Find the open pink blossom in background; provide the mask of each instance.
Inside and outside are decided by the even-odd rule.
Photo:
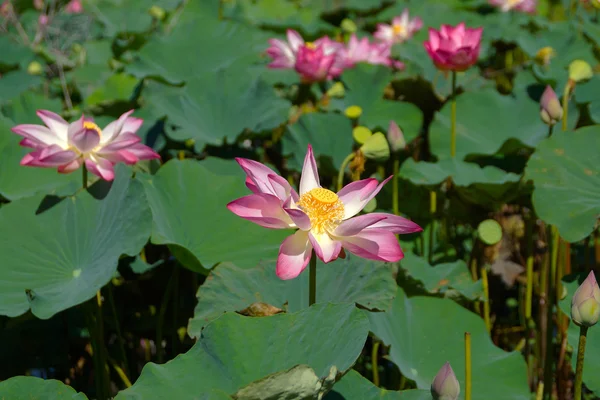
[[[119,119],[110,123],[102,131],[94,122],[87,120],[83,116],[70,124],[57,114],[44,110],[40,110],[36,112],[45,125],[22,124],[12,128],[13,132],[23,137],[20,145],[34,149],[31,153],[26,154],[21,161],[21,165],[48,168],[57,168],[60,173],[69,173],[78,169],[84,164],[89,171],[103,179],[109,181],[114,180],[114,164],[121,162],[131,165],[141,160],[161,158],[149,147],[141,143],[141,138],[135,134],[143,123],[142,119],[131,117],[133,110],[123,114]]]
[[[440,31],[429,28],[429,40],[424,42],[424,46],[430,57],[439,70],[464,71],[476,63],[479,55],[483,28],[466,28],[464,23],[460,23],[455,27],[448,25],[442,25]]]
[[[254,193],[227,204],[228,209],[237,215],[266,228],[279,229],[298,229],[295,233],[285,239],[280,248],[276,270],[278,277],[285,280],[297,277],[307,266],[313,250],[323,262],[328,263],[338,258],[344,249],[360,257],[374,260],[394,262],[404,257],[395,234],[403,234],[417,232],[422,230],[417,224],[405,218],[387,213],[374,213],[357,216],[370,200],[374,198],[389,178],[381,183],[372,178],[352,182],[340,190],[337,194],[321,186],[316,163],[311,146],[309,144],[302,171],[298,194],[286,180],[264,165],[253,160],[238,158],[238,162],[247,175],[246,186]]]
[[[418,16],[411,20],[409,16],[409,10],[405,9],[400,16],[393,18],[391,25],[385,24],[378,24],[376,32],[374,33],[374,37],[383,42],[392,44],[404,42],[408,40],[418,31],[422,28],[423,24],[422,20]]]

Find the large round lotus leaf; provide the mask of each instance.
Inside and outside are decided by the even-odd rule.
[[[214,319],[228,311],[240,311],[255,303],[265,303],[271,306],[293,312],[308,307],[308,268],[297,279],[283,281],[275,275],[275,264],[263,264],[251,269],[243,269],[231,264],[221,264],[214,269],[205,283],[199,288],[197,293],[198,303],[188,327],[188,333],[194,337],[199,336],[201,329]],[[354,303],[371,310],[385,310],[389,308],[396,293],[396,285],[391,273],[390,267],[383,263],[366,260],[351,256],[344,260],[340,259],[334,263],[324,264],[319,261],[317,265],[317,303],[331,302],[340,303]]]
[[[387,344],[391,346],[389,357],[406,377],[415,381],[418,388],[429,388],[434,377],[445,362],[450,362],[460,384],[464,389],[464,332],[470,332],[472,341],[472,391],[474,399],[515,400],[530,400],[530,394],[527,378],[526,362],[518,352],[508,353],[494,346],[481,318],[451,300],[420,296],[408,298],[400,288],[391,309],[384,313],[370,313],[371,330]],[[459,398],[464,400],[464,390]]]
[[[322,162],[326,159],[334,171],[338,170],[345,157],[352,152],[353,141],[351,121],[343,115],[330,113],[326,114],[320,113],[308,113],[301,116],[296,123],[288,125],[287,131],[282,140],[282,153],[290,156],[288,167],[300,170],[309,144],[313,146],[316,157]]]
[[[450,176],[460,196],[471,202],[487,206],[505,202],[515,197],[519,194],[517,190],[521,176],[512,173],[508,173],[498,168],[491,166],[486,166],[482,168],[475,164],[465,162],[455,158],[443,159],[436,163],[430,163],[421,161],[416,162],[412,159],[408,159],[403,163],[399,172],[401,177],[408,180],[414,184],[432,187],[438,185]]]
[[[189,15],[194,15],[194,19],[186,23],[180,22],[169,35],[157,35],[151,40],[139,51],[137,60],[127,67],[127,71],[139,77],[145,77],[150,76],[159,77],[171,83],[178,83],[206,73],[224,69],[231,70],[231,74],[243,73],[249,65],[260,60],[260,54],[269,47],[267,40],[271,35],[267,33],[238,23],[218,20],[216,15],[199,14],[189,10]],[[203,41],[202,46],[198,46],[198,42],[189,38],[211,38]],[[189,5],[184,12],[183,19],[188,11]],[[236,68],[230,68],[234,63]]]
[[[324,400],[382,400],[431,400],[432,396],[429,390],[421,390],[417,389],[413,390],[397,391],[393,391],[387,390],[377,387],[371,382],[354,370],[350,370],[339,382],[337,382],[332,390],[325,396]]]
[[[22,314],[29,309],[39,318],[49,318],[56,313],[83,302],[90,298],[111,279],[116,270],[119,258],[122,254],[135,255],[141,250],[150,235],[151,215],[141,183],[130,179],[130,169],[121,165],[116,170],[116,177],[111,187],[105,182],[92,188],[99,200],[86,191],[81,191],[75,196],[62,199],[39,196],[18,200],[0,208],[0,299],[0,315],[16,316]]]
[[[588,330],[585,355],[585,360],[583,372],[583,381],[586,387],[591,390],[598,396],[600,396],[600,376],[597,372],[600,368],[600,359],[597,354],[600,354],[600,332],[596,325]],[[567,296],[561,300],[559,304],[562,311],[567,316],[571,317],[571,303],[573,295],[579,286],[587,276],[588,272],[566,276],[563,279],[563,286],[567,292]],[[570,361],[574,372],[576,368],[577,352],[579,338],[580,328],[571,322],[568,328],[568,343],[573,349],[573,354]],[[597,272],[595,276],[599,277]]]
[[[483,297],[483,294],[481,281],[473,281],[471,275],[465,262],[460,260],[450,263],[441,263],[434,266],[430,265],[426,260],[411,253],[406,253],[404,258],[401,262],[401,267],[411,276],[415,279],[421,281],[424,287],[428,292],[435,293],[441,293],[448,297],[457,292],[468,299],[475,300]]]
[[[499,152],[506,141],[510,139],[518,140],[524,145],[533,147],[548,134],[548,128],[541,120],[539,114],[539,103],[530,98],[525,91],[517,91],[511,95],[503,95],[494,90],[484,90],[476,92],[468,92],[457,96],[456,157],[461,160],[467,155],[490,155]],[[450,114],[450,101],[436,115],[430,127],[430,140],[432,153],[441,159],[450,158],[451,123]]]
[[[313,396],[326,389],[325,385],[331,385],[331,370],[342,373],[352,366],[362,350],[369,331],[369,322],[364,313],[351,304],[316,304],[309,308],[292,314],[280,314],[268,317],[247,317],[232,313],[225,314],[207,326],[194,346],[186,353],[163,365],[146,364],[140,377],[134,385],[117,396],[117,400],[144,398],[175,398],[179,400],[194,399],[203,394],[216,389],[232,395],[242,388],[269,375],[287,371],[298,365],[308,365],[325,386],[313,385]],[[289,379],[292,373],[277,374],[282,379]],[[296,398],[292,394],[273,398]],[[295,390],[295,385],[289,385],[289,390]]]
[[[286,121],[290,103],[276,96],[272,87],[261,79],[252,79],[248,75],[221,71],[196,76],[188,81],[184,88],[166,86],[155,82],[150,83],[143,93],[150,107],[154,109],[157,115],[168,117],[168,124],[177,127],[166,132],[175,140],[183,141],[189,139],[194,139],[196,149],[201,151],[206,144],[220,145],[226,140],[232,141],[246,129],[256,132],[274,128]]]
[[[29,123],[41,124],[41,122],[35,115],[36,108],[44,108],[60,112],[60,102],[50,101],[43,97],[27,93],[13,101],[10,110],[13,121],[0,116],[0,195],[10,200],[14,200],[38,193],[49,194],[61,188],[68,193],[73,193],[81,184],[81,175],[76,173],[70,174],[60,174],[54,169],[37,168],[21,166],[20,161],[31,149],[18,146],[22,137],[13,133],[10,129],[18,124]]]
[[[591,126],[574,131],[558,132],[540,144],[528,162],[525,174],[525,178],[533,180],[535,188],[532,199],[536,212],[542,220],[550,224],[556,225],[561,236],[568,241],[573,242],[583,239],[593,231],[600,211],[600,172],[598,164],[598,149],[600,149],[600,128],[596,126]]]
[[[294,231],[290,230],[276,230],[263,228],[237,216],[226,208],[227,203],[240,197],[251,194],[244,184],[244,179],[236,176],[225,176],[215,174],[198,162],[191,160],[171,160],[160,169],[156,175],[143,180],[153,217],[152,242],[156,244],[167,244],[175,246],[177,257],[185,257],[181,261],[186,267],[202,272],[218,263],[228,261],[245,268],[253,267],[261,260],[271,260],[276,259],[282,241]]]
[[[82,393],[78,393],[71,387],[57,380],[52,379],[46,380],[40,378],[25,376],[17,376],[0,382],[0,399],[21,400],[85,400],[88,398]]]
[[[386,131],[391,120],[395,121],[401,128],[407,141],[411,141],[419,134],[423,120],[422,112],[418,107],[411,103],[396,101],[384,100],[383,96],[385,87],[391,82],[393,74],[390,69],[382,66],[375,66],[367,64],[360,64],[355,67],[344,72],[342,79],[346,87],[345,98],[338,100],[332,100],[332,106],[342,112],[349,106],[360,106],[363,112],[359,119],[360,124],[374,130],[378,128]]]

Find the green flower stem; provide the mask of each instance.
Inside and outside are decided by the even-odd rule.
[[[83,164],[82,169],[82,185],[83,189],[87,189],[88,185],[88,172],[86,167],[85,164]]]
[[[456,153],[456,71],[452,71],[452,83],[451,106],[451,157],[455,157]]]
[[[129,374],[128,362],[127,355],[125,349],[125,343],[124,338],[121,331],[120,326],[119,318],[117,313],[113,294],[112,283],[107,284],[107,293],[108,302],[110,306],[114,319],[115,329],[117,336],[117,340],[119,344],[119,350],[121,354],[121,360],[123,367],[123,373],[126,378]],[[122,373],[116,371],[120,374]],[[125,380],[122,381],[125,383]]]
[[[471,378],[472,374],[472,368],[471,345],[471,335],[469,332],[465,332],[464,336],[465,340],[465,400],[472,400],[472,382]]]
[[[354,159],[356,153],[352,152],[342,161],[339,171],[337,181],[337,191],[341,190],[343,186],[344,173],[346,168],[350,162]]]
[[[585,350],[587,337],[587,333],[588,327],[582,326],[581,325],[579,339],[577,356],[576,371],[574,387],[574,400],[582,400],[582,379],[584,359]]]
[[[393,153],[393,165],[392,188],[392,207],[394,215],[399,215],[398,192],[398,180],[400,161],[397,153]]]
[[[372,348],[372,368],[373,380],[373,384],[378,387],[380,383],[379,377],[378,364],[378,352],[380,344],[380,342],[374,340],[374,342]]]
[[[310,261],[309,272],[309,306],[315,304],[316,300],[316,272],[317,274],[316,267],[317,257],[315,252],[313,249]]]
[[[483,290],[484,294],[483,311],[483,315],[487,331],[491,332],[490,308],[489,297],[489,293],[488,274],[487,269],[484,264],[481,268],[481,273]]]

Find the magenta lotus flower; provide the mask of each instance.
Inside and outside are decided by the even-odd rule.
[[[50,168],[57,168],[59,173],[69,173],[79,169],[84,162],[88,170],[103,179],[109,181],[114,180],[114,165],[120,161],[130,165],[134,164],[141,160],[161,158],[149,147],[141,143],[141,138],[134,133],[142,126],[143,120],[138,118],[130,117],[133,110],[125,113],[117,120],[110,123],[102,131],[94,122],[81,118],[69,124],[60,116],[52,112],[38,109],[37,114],[46,126],[29,124],[24,124],[13,127],[11,131],[25,138],[19,144],[34,149],[21,160],[21,165]]]
[[[304,41],[298,32],[294,30],[288,29],[286,33],[287,35],[287,42],[274,38],[268,41],[271,46],[267,49],[266,53],[274,60],[268,65],[269,68],[280,69],[289,69],[294,68],[299,47],[304,45]]]
[[[464,23],[460,23],[455,27],[448,25],[442,25],[440,31],[429,29],[429,40],[424,42],[424,46],[437,68],[441,70],[464,71],[477,62],[480,50],[482,32],[483,28],[466,28]]]
[[[532,14],[536,12],[536,0],[488,0],[490,4],[498,8],[503,12],[508,12],[514,10]]]
[[[378,24],[376,32],[374,33],[374,37],[383,42],[392,44],[405,42],[413,36],[416,32],[422,28],[423,24],[422,20],[418,17],[411,20],[409,16],[409,10],[405,9],[400,16],[393,18],[391,25],[385,24]]]
[[[236,159],[247,175],[246,186],[254,193],[233,201],[227,205],[228,209],[237,215],[266,228],[279,229],[299,229],[285,240],[280,247],[276,269],[277,276],[285,280],[297,277],[308,265],[313,249],[318,257],[325,263],[333,261],[341,255],[342,248],[360,257],[374,260],[394,262],[404,257],[395,234],[414,233],[422,230],[418,225],[407,219],[387,213],[374,213],[356,216],[379,191],[390,178],[379,184],[376,179],[369,178],[351,183],[340,190],[337,194],[321,186],[312,148],[309,144],[301,176],[299,195],[286,180],[267,167],[255,161],[240,158]]]

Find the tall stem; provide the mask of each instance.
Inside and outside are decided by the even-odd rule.
[[[451,157],[455,157],[456,153],[456,72],[452,70],[452,92],[451,97],[452,95],[451,102]]]
[[[465,332],[464,336],[465,340],[465,400],[472,400],[472,382],[471,378],[472,374],[472,368],[471,345],[471,335],[469,332]]]
[[[392,208],[394,215],[399,215],[398,186],[398,180],[400,160],[399,159],[398,154],[395,153],[393,156],[393,166],[392,189]]]
[[[316,300],[316,272],[317,274],[316,267],[317,257],[313,249],[310,261],[309,272],[309,306],[315,304]]]
[[[352,152],[344,159],[340,167],[338,175],[337,184],[337,191],[341,190],[343,185],[343,181],[345,170],[348,164],[353,160],[355,156],[355,152]]]
[[[581,325],[580,330],[578,349],[577,356],[576,371],[574,387],[574,400],[582,400],[582,385],[583,369],[585,349],[586,345],[587,333],[588,327],[582,326]]]
[[[83,189],[87,189],[88,185],[88,172],[86,167],[85,164],[83,164],[82,169],[82,185]]]

